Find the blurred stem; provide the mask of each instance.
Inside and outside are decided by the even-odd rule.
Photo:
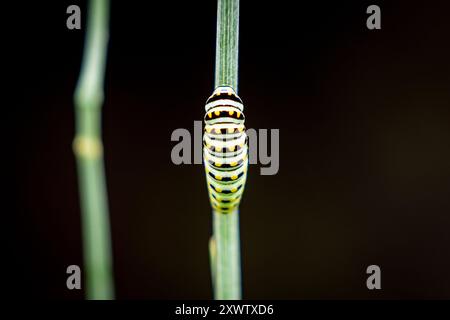
[[[112,271],[112,262],[109,217],[101,135],[101,110],[104,98],[104,78],[109,34],[108,30],[109,20],[109,0],[89,0],[86,36],[81,70],[74,96],[76,123],[76,135],[73,143],[73,147],[77,162],[83,237],[84,270],[86,282],[86,299],[114,299],[114,293]]]
[[[215,286],[216,270],[215,271],[217,254],[216,248],[216,244],[215,240],[213,236],[211,236],[209,243],[209,252],[210,260],[211,272],[211,276],[213,291],[215,290]]]
[[[239,211],[237,210],[226,214],[224,214],[213,211],[213,236],[210,242],[210,253],[211,269],[213,280],[213,286],[215,299],[241,299],[241,293],[240,246],[239,235]],[[239,0],[218,0],[217,23],[217,32],[215,74],[215,86],[231,86],[237,93],[238,77],[238,66]],[[212,251],[211,246],[215,247]]]

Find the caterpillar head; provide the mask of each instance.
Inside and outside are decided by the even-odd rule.
[[[238,96],[233,88],[228,86],[218,86],[214,91],[212,95],[208,98],[206,102],[205,111],[208,112],[212,108],[218,106],[222,104],[225,105],[229,105],[233,106],[237,108],[242,112],[244,107],[243,108],[243,103],[240,97]]]

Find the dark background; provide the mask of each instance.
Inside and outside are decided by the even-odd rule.
[[[385,298],[450,298],[450,86],[449,8],[447,1],[350,1],[282,2],[241,1],[239,91],[246,107],[247,128],[280,128],[280,172],[274,176],[261,176],[257,165],[251,166],[241,211],[242,268],[244,299]],[[140,2],[112,1],[111,33],[103,114],[105,156],[112,228],[116,290],[118,299],[208,299],[212,297],[207,244],[211,231],[211,216],[202,165],[172,165],[170,158],[172,130],[179,128],[193,129],[193,120],[202,120],[205,100],[213,90],[215,45],[216,1]],[[51,2],[18,3],[3,14],[11,19],[6,32],[11,36],[7,49],[15,59],[6,62],[16,69],[8,81],[18,92],[8,108],[12,126],[13,195],[3,200],[13,205],[4,214],[13,219],[2,263],[8,270],[3,279],[11,296],[30,298],[83,299],[83,292],[66,290],[66,266],[74,264],[82,265],[80,213],[74,157],[70,148],[74,133],[73,93],[80,68],[87,3],[76,1]],[[369,291],[366,287],[366,268],[375,263],[382,269],[382,291]],[[66,7],[78,3],[82,10],[83,30],[66,29]],[[382,30],[369,31],[366,27],[366,7],[378,3],[382,12]]]

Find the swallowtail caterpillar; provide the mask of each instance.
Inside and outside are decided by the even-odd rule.
[[[204,119],[205,126],[203,140],[204,159],[207,183],[210,201],[213,209],[221,213],[225,214],[229,213],[238,208],[244,189],[246,179],[248,164],[248,150],[247,137],[244,124],[245,118],[243,112],[244,107],[241,99],[231,87],[221,86],[215,89],[213,93],[206,102],[205,109],[206,113]]]

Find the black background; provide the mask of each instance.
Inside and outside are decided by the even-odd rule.
[[[242,266],[244,299],[383,298],[450,298],[450,155],[449,6],[446,1],[358,1],[262,2],[241,0],[239,92],[245,103],[247,128],[280,128],[280,172],[274,176],[260,176],[258,166],[251,166],[241,211]],[[117,299],[208,299],[212,297],[207,246],[211,230],[211,216],[202,165],[174,166],[170,159],[172,130],[179,128],[193,129],[193,120],[202,120],[205,100],[213,90],[215,45],[216,1],[138,2],[113,1],[111,8],[111,33],[106,81],[103,130],[111,218]],[[80,219],[75,163],[71,148],[74,132],[73,93],[80,68],[87,3],[76,1],[27,3],[20,3],[3,13],[9,18],[7,50],[15,59],[6,62],[16,69],[8,81],[18,92],[7,108],[13,128],[13,196],[5,198],[5,215],[13,218],[13,234],[5,243],[3,265],[9,267],[5,277],[10,295],[31,298],[82,299],[84,292],[66,290],[66,266],[82,263]],[[66,7],[78,3],[82,9],[83,29],[79,31],[66,29]],[[366,7],[377,3],[382,9],[382,30],[369,31],[366,27]],[[382,291],[366,290],[366,268],[375,263],[382,269]]]

